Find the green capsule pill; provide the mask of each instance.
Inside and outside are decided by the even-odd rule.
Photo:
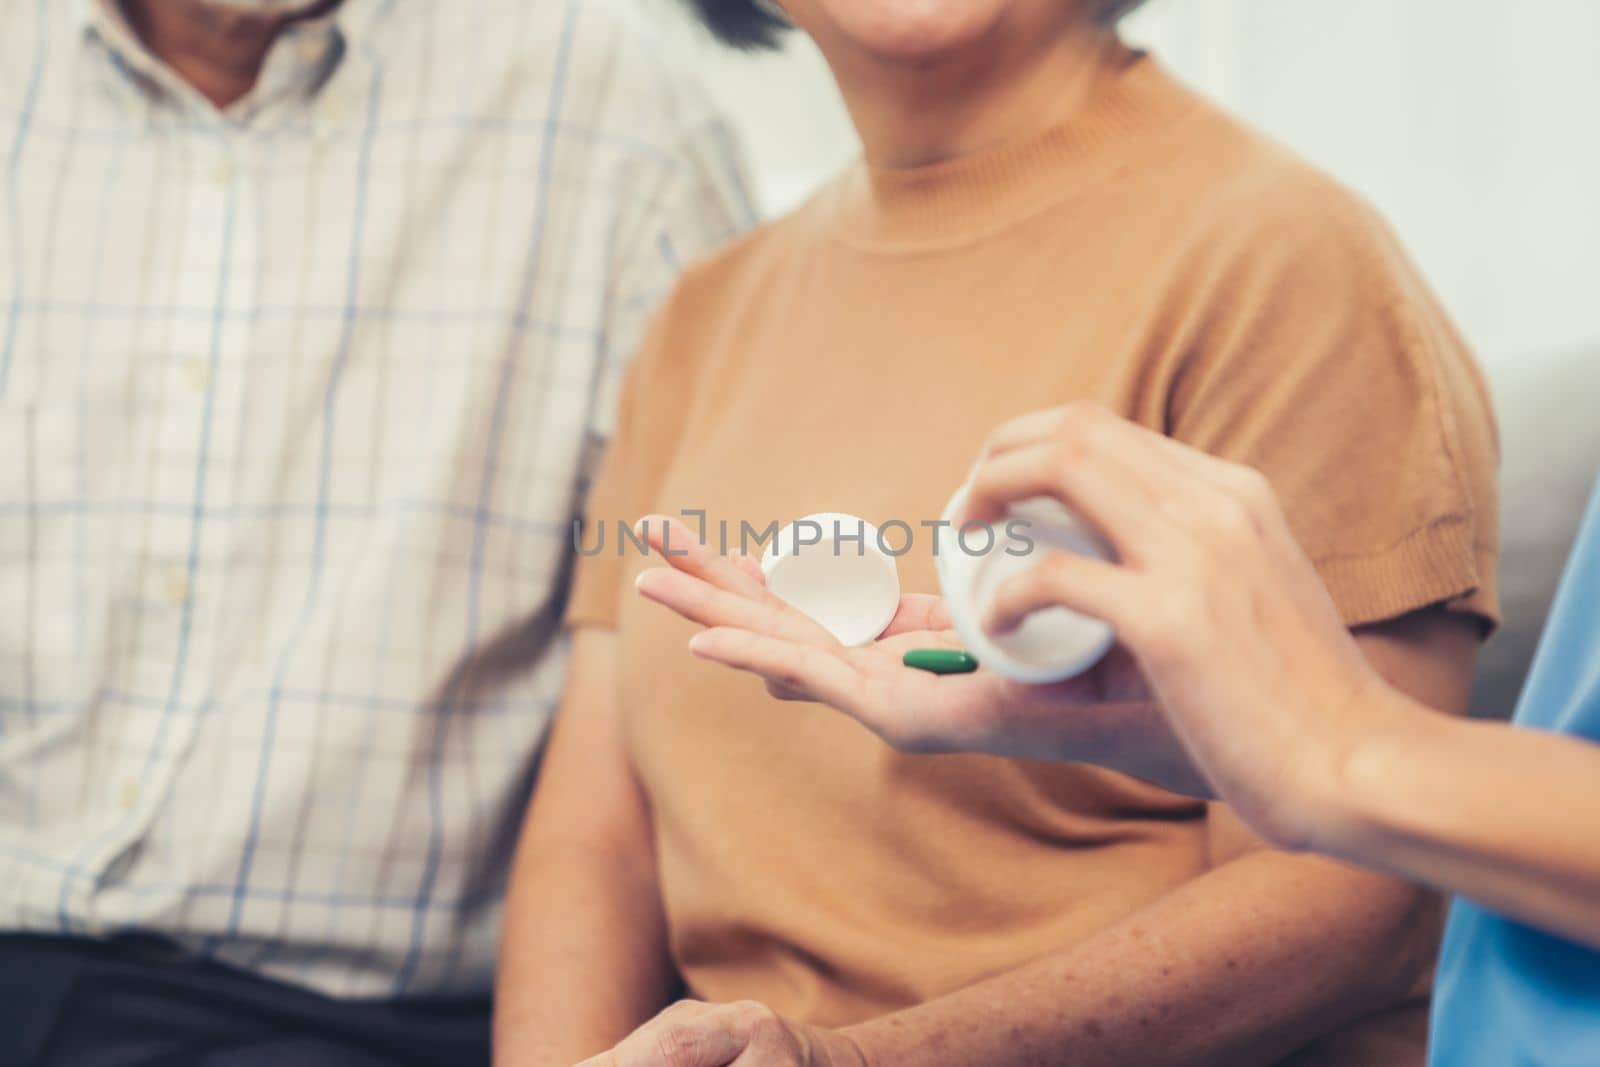
[[[979,665],[975,657],[966,651],[953,649],[921,649],[907,652],[903,657],[904,666],[942,675],[970,673],[977,670]]]

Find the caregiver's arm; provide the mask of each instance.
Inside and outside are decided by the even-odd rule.
[[[1376,694],[1386,725],[1353,745],[1338,774],[1312,804],[1308,847],[1468,897],[1494,911],[1600,949],[1600,746],[1570,737],[1515,728],[1505,723],[1443,719],[1394,692]]]
[[[1374,675],[1348,635],[1320,579],[1298,544],[1269,485],[1253,471],[1205,455],[1100,411],[1079,409],[1020,418],[998,433],[986,469],[997,502],[1042,491],[1086,511],[1117,545],[1124,563],[1114,567],[1060,555],[998,595],[992,626],[1003,629],[1040,605],[1066,604],[1109,619],[1135,654],[1184,745],[1216,789],[1267,838],[1288,847],[1313,849],[1472,898],[1496,911],[1600,947],[1600,748],[1585,741],[1439,716]]]
[[[582,627],[575,632],[568,682],[517,854],[507,898],[495,1002],[495,1062],[503,1067],[565,1067],[616,1042],[670,999],[674,979],[668,960],[646,805],[622,745],[616,694],[615,636],[610,630]]]
[[[1342,1024],[1403,1000],[1435,951],[1435,903],[1428,895],[1393,880],[1312,857],[1256,849],[1234,858],[1073,949],[955,994],[848,1031],[871,1063],[929,1067],[979,1062],[1004,1067],[1054,1063],[1070,1048],[1074,1067],[1136,1063],[1143,1065],[1270,1064]],[[1458,711],[1465,704],[1474,635],[1465,623],[1432,613],[1374,629],[1358,640],[1378,672],[1426,703]]]

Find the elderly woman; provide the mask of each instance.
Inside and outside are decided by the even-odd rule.
[[[1422,706],[1463,710],[1478,643],[1495,622],[1494,429],[1479,376],[1460,339],[1382,224],[1352,195],[1196,96],[1116,36],[1116,20],[1131,4],[1086,0],[786,0],[782,7],[701,0],[701,14],[730,41],[760,44],[790,22],[813,37],[830,64],[864,144],[864,157],[805,205],[689,271],[662,311],[624,389],[617,435],[588,507],[595,525],[688,508],[738,529],[827,509],[918,525],[934,518],[993,426],[1042,404],[1093,403],[1213,455],[1266,473],[1364,663]],[[612,545],[582,561],[571,607],[574,665],[509,891],[497,1007],[497,1052],[506,1064],[723,1065],[1342,1064],[1381,1067],[1422,1062],[1427,976],[1437,945],[1437,901],[1397,880],[1266,846],[1228,809],[1151,785],[1143,756],[1165,725],[1126,654],[1059,695],[1087,704],[1078,736],[1052,739],[1061,762],[1029,761],[1027,744],[979,754],[905,755],[826,707],[779,703],[751,679],[684,654],[696,626],[632,594],[643,560]],[[758,598],[757,580],[728,560],[678,541],[676,563],[646,584],[700,581]],[[926,537],[899,561],[909,587],[936,587]]]

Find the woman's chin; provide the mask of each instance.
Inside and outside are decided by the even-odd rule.
[[[827,26],[813,29],[848,42],[851,47],[886,62],[911,63],[934,62],[982,45],[1012,5],[1005,0],[808,0],[808,4]]]

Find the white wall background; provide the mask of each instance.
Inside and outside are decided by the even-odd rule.
[[[1363,192],[1388,215],[1496,377],[1513,374],[1528,361],[1592,346],[1600,359],[1600,56],[1600,0],[1150,0],[1150,7],[1128,22],[1128,37],[1151,47],[1189,82]],[[798,35],[782,56],[744,57],[718,47],[687,27],[674,0],[637,0],[677,46],[687,48],[745,135],[765,208],[776,212],[792,204],[856,153],[856,140],[819,55]]]

